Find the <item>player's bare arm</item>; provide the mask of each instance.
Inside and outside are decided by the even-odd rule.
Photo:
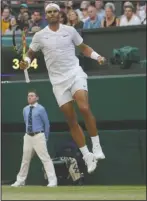
[[[80,51],[85,55],[83,56],[89,57],[93,59],[98,61],[99,64],[103,64],[105,60],[105,58],[100,55],[93,50],[92,48],[87,45],[83,43],[82,43],[78,46],[80,49]]]
[[[26,56],[24,60],[20,61],[20,65],[19,63],[20,69],[22,69],[23,70],[28,68],[29,65],[35,56],[35,53],[30,47],[26,54]]]

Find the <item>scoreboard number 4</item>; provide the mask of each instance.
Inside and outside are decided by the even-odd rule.
[[[15,58],[14,58],[12,62],[13,62],[12,68],[16,70],[19,69],[19,61],[20,63],[19,59]],[[37,69],[38,65],[37,59],[35,58],[30,65],[30,67],[35,68],[33,69]]]

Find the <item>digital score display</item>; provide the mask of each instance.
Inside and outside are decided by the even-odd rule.
[[[20,60],[21,62],[21,57],[15,53],[13,49],[9,47],[2,47],[2,52],[1,57],[2,61],[1,70],[1,74],[2,80],[8,80],[12,78],[13,77],[19,77],[22,75],[23,77],[23,73],[19,66]],[[37,52],[35,57],[31,63],[29,68],[28,69],[29,74],[34,76],[35,75],[40,76],[38,75],[44,74],[48,75],[48,73],[47,71],[46,66],[43,55],[41,52]],[[41,80],[41,75],[40,78]]]
[[[22,59],[20,55],[17,54],[14,50],[13,46],[12,37],[10,36],[6,37],[2,37],[2,41],[1,56],[1,76],[2,80],[5,76],[5,81],[7,78],[16,77],[20,77],[24,75],[22,70],[20,69],[19,64],[21,60]],[[46,65],[45,63],[43,54],[41,52],[37,52],[34,59],[31,64],[28,70],[29,74],[33,76],[36,75],[48,74],[47,72]],[[32,39],[32,37],[27,37],[27,49]]]
[[[15,70],[19,70],[20,69],[19,65],[20,61],[18,58],[14,58],[12,61],[12,68]],[[30,65],[28,69],[31,68],[33,68],[35,71],[38,67],[38,63],[37,58],[35,58]]]

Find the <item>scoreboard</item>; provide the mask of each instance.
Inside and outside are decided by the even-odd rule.
[[[2,41],[1,56],[1,78],[6,77],[9,79],[12,77],[21,75],[22,74],[23,74],[19,67],[19,63],[21,59],[18,54],[14,51],[12,43],[12,37],[10,36],[6,36],[8,37],[2,37]],[[45,74],[47,73],[47,71],[43,55],[41,52],[37,52],[36,55],[36,56],[32,62],[28,70],[29,73],[34,75]],[[29,44],[31,41],[32,37],[30,37],[27,41],[27,46],[29,46]]]

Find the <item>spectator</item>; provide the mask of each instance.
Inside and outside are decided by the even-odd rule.
[[[67,8],[66,10],[65,2],[59,2],[60,9],[61,13],[63,11],[65,13],[67,13]]]
[[[86,29],[92,29],[101,27],[102,17],[98,16],[97,14],[97,10],[95,6],[90,5],[88,8],[88,11],[89,19],[87,19],[84,23],[84,24],[83,28]]]
[[[141,21],[138,16],[134,14],[133,9],[134,8],[132,3],[128,2],[126,2],[124,6],[124,14],[120,19],[120,26],[125,26],[136,25],[140,25],[141,23]]]
[[[142,24],[144,24],[146,20],[146,2],[142,1],[137,3],[137,8],[136,13],[137,15],[140,19]]]
[[[74,9],[78,15],[80,21],[82,21],[83,17],[82,13],[80,9],[80,7],[81,1],[79,0],[74,0],[73,2],[72,9],[73,7],[73,11]]]
[[[20,7],[20,14],[23,14],[24,12],[28,12],[28,5],[26,4],[21,4]]]
[[[73,6],[73,2],[71,1],[67,1],[66,5],[67,11],[67,15],[69,11],[74,9],[71,7]]]
[[[105,6],[105,18],[102,22],[102,27],[107,27],[118,26],[119,25],[119,21],[117,17],[116,17],[114,13],[115,13],[115,7],[113,3],[107,3]]]
[[[82,21],[84,22],[89,18],[88,13],[88,7],[90,4],[90,2],[88,1],[82,1],[80,7],[81,12],[82,10],[82,16],[83,14]]]
[[[40,11],[38,10],[37,10],[33,12],[32,19],[33,20],[29,21],[29,31],[33,32],[34,33],[42,29],[46,26],[47,26],[47,25],[46,21],[42,19],[42,15]]]
[[[11,19],[14,18],[11,14],[10,11],[11,10],[7,7],[3,9],[1,21],[2,32],[2,36],[9,27]]]
[[[13,33],[14,28],[15,29],[17,25],[16,20],[15,18],[12,18],[10,22],[9,28],[6,30],[5,35],[12,35]],[[16,30],[15,34],[16,33],[17,34],[21,34],[21,30],[20,29]]]
[[[65,24],[66,25],[68,21],[68,19],[66,13],[64,11],[60,11],[60,22],[61,24]]]
[[[23,29],[25,27],[29,27],[29,21],[28,23],[30,16],[29,18],[28,8],[27,4],[21,4],[20,7],[20,11],[17,18],[17,22],[21,29]]]
[[[81,21],[80,20],[78,15],[76,11],[72,10],[68,13],[69,20],[68,25],[72,26],[76,29],[82,29],[83,27],[83,22]]]
[[[1,8],[5,9],[3,8],[8,7],[10,8],[11,4],[11,0],[2,0],[1,3]]]
[[[18,16],[17,22],[21,30],[25,28],[26,30],[26,28],[29,29],[29,23],[30,17],[28,12],[26,11],[22,13]]]
[[[147,15],[145,15],[145,17],[142,22],[142,24],[146,25],[147,17]],[[147,5],[145,5],[145,11],[147,14]]]
[[[103,8],[103,0],[95,0],[95,8],[96,6],[98,16],[100,16],[102,18],[106,17],[105,16],[105,10]]]

